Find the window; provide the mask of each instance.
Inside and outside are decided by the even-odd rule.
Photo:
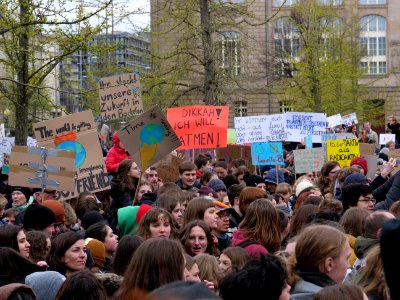
[[[343,2],[343,0],[318,0],[318,3],[321,5],[335,5],[333,6],[341,5]]]
[[[363,51],[364,56],[361,61],[361,68],[368,74],[386,74],[387,72],[386,55],[387,51],[386,40],[386,18],[382,16],[374,15],[368,15],[360,19],[361,29],[360,44]]]
[[[359,0],[359,4],[362,5],[373,5],[386,4],[386,0]]]
[[[245,101],[235,101],[234,104],[234,117],[243,117],[247,116],[247,102]]]
[[[286,17],[275,19],[274,24],[274,36],[275,64],[275,74],[283,76],[291,76],[293,69],[293,58],[298,58],[300,49],[300,45],[299,32],[296,26],[292,22],[290,18]]]
[[[240,51],[240,34],[236,32],[226,32],[221,35],[220,50],[220,63],[221,63],[220,67],[225,70],[225,73],[235,76],[240,75],[241,69],[240,62],[241,64]]]
[[[279,103],[280,109],[280,113],[284,113],[288,112],[293,111],[293,107],[289,102],[285,101],[280,101]]]
[[[273,5],[275,6],[273,7],[288,6],[297,4],[297,0],[274,0]]]

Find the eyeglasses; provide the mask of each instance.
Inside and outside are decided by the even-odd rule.
[[[364,202],[372,202],[374,205],[376,202],[377,201],[373,198],[368,197],[364,197],[364,199],[360,199],[357,201]]]

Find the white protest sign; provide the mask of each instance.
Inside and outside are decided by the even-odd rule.
[[[340,113],[335,115],[334,115],[326,118],[327,124],[327,128],[331,128],[342,124],[342,118]]]
[[[285,119],[283,114],[277,114],[275,115],[265,115],[245,117],[238,117],[234,118],[235,127],[236,133],[236,143],[239,144],[259,142],[278,141],[286,140],[285,123]]]
[[[310,148],[308,149],[294,150],[294,160],[295,172],[296,174],[310,172],[315,172],[320,171],[325,161],[323,148]]]
[[[1,138],[0,139],[0,168],[3,164],[3,154],[6,153],[11,153],[11,149],[14,145],[15,147],[15,137],[3,137]],[[30,147],[37,147],[37,140],[31,137],[27,137],[27,146]]]
[[[301,142],[308,135],[312,135],[312,143],[321,143],[321,136],[326,133],[326,115],[322,113],[293,112],[285,112],[286,126],[286,130],[287,136],[286,141]]]
[[[388,142],[391,141],[395,142],[395,134],[380,134],[379,137],[379,143],[380,145],[384,145]]]
[[[358,124],[358,120],[356,114],[357,113],[353,113],[343,116],[342,117],[342,124],[347,125],[345,126],[350,126],[356,124]]]

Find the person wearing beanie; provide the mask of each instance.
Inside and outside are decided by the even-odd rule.
[[[222,180],[220,179],[213,179],[209,181],[208,186],[208,187],[212,189],[217,193],[218,197],[222,197],[222,196],[226,195],[227,190],[226,186]]]
[[[81,227],[84,231],[92,225],[99,222],[106,222],[106,221],[100,212],[91,210],[93,211],[89,211],[84,214],[81,223]]]
[[[299,197],[302,192],[309,188],[314,187],[314,186],[310,181],[306,180],[302,181],[297,185],[295,192],[295,196],[298,197]]]
[[[366,159],[361,157],[355,157],[357,158],[353,158],[350,163],[350,166],[354,166],[359,168],[362,175],[367,175],[368,171],[368,165]]]
[[[400,244],[400,220],[392,219],[385,222],[382,228],[380,238],[381,256],[385,277],[386,282],[389,289],[390,296],[392,300],[400,299],[400,286],[398,283],[398,273],[400,269],[400,260],[399,256]]]
[[[54,232],[53,238],[62,232],[63,232],[63,228],[65,220],[65,211],[64,207],[59,201],[55,200],[45,200],[47,201],[43,201],[41,205],[49,208],[55,214],[56,220],[54,226],[55,229]]]
[[[30,205],[33,203],[33,198],[31,198],[31,194],[30,189],[24,187],[18,186],[13,186],[12,189],[11,197],[12,201],[12,207],[16,209],[20,212],[25,209]]]
[[[207,196],[214,197],[212,198],[218,199],[218,195],[214,190],[207,186],[203,186],[198,190],[199,196]]]
[[[90,269],[91,272],[96,273],[100,271],[102,272],[106,261],[106,252],[104,243],[96,239],[92,238],[87,238],[86,237],[85,242],[86,247],[90,249],[91,254],[95,264]]]
[[[38,300],[54,300],[59,289],[65,280],[65,276],[55,271],[45,271],[43,272],[36,272],[32,273],[25,278],[25,284],[32,288],[36,295]]]
[[[286,182],[285,181],[284,173],[280,170],[274,168],[269,170],[265,178],[265,182],[267,186],[267,190],[270,194],[274,194],[276,189],[276,186],[280,183]]]
[[[49,235],[50,237],[54,235],[55,231],[54,224],[56,220],[56,217],[52,210],[45,206],[40,205],[36,204],[31,204],[25,211],[24,217],[22,223],[25,230],[37,230],[42,231]]]
[[[247,187],[255,187],[260,188],[266,190],[266,184],[264,180],[261,176],[251,174],[248,174],[244,175],[243,179]]]
[[[359,173],[354,173],[349,175],[345,178],[345,179],[343,183],[343,187],[344,187],[350,184],[357,183],[364,184],[368,184],[368,179],[363,174]]]

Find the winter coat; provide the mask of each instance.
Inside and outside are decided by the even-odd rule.
[[[117,172],[118,166],[121,161],[129,158],[127,154],[125,149],[120,148],[120,142],[119,138],[116,133],[114,133],[113,138],[113,145],[107,154],[106,159],[106,165],[107,173],[112,174]]]
[[[242,248],[249,254],[249,255],[254,257],[254,256],[258,257],[264,254],[268,254],[267,250],[263,245],[259,244],[252,244]],[[245,241],[249,240],[245,235],[245,233],[240,229],[236,230],[238,231],[233,232],[232,242],[232,246],[237,246],[241,243]]]

